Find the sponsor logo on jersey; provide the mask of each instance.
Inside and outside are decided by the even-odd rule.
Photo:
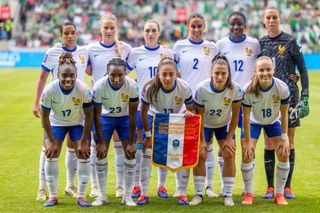
[[[121,93],[121,97],[120,95],[121,99],[121,101],[124,102],[128,102],[129,100],[129,99],[128,95],[124,94],[125,93]]]
[[[287,48],[283,45],[279,45],[278,48],[278,52],[277,57],[279,58],[283,58],[284,57],[284,53],[286,49]]]
[[[81,63],[85,63],[86,58],[85,57],[85,56],[80,54],[79,57],[79,59]]]
[[[274,103],[279,103],[280,101],[280,97],[278,95],[274,95],[273,94],[272,99]]]
[[[80,104],[80,99],[78,98],[73,97],[72,99],[72,103],[73,102],[75,106],[79,106]]]
[[[175,96],[175,101],[177,105],[180,105],[182,102],[182,98]]]
[[[231,99],[226,97],[225,96],[223,101],[225,106],[229,106],[231,103]]]
[[[246,50],[246,52],[247,56],[251,56],[253,52],[253,50],[247,47]]]
[[[209,56],[211,51],[208,47],[204,47],[204,54],[208,56]]]

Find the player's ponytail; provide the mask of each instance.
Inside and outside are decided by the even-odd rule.
[[[213,69],[216,64],[227,66],[228,70],[228,78],[225,85],[225,88],[229,88],[229,89],[233,90],[234,87],[232,83],[231,76],[231,70],[227,57],[222,54],[218,54],[212,61],[211,71]]]
[[[115,42],[115,52],[118,57],[121,57],[122,55],[121,47],[121,43],[118,39],[118,29],[116,31],[116,32],[114,40]],[[107,14],[109,15],[105,15],[101,18],[100,22],[100,26],[103,22],[103,21],[108,20],[112,20],[116,22],[117,27],[118,28],[119,24],[118,21],[117,17],[116,16],[112,14]]]
[[[67,52],[65,52],[61,54],[59,58],[58,75],[59,73],[59,72],[66,69],[70,69],[75,71],[76,73],[77,71],[77,69],[75,65],[76,61],[73,58],[72,54]]]
[[[256,96],[257,97],[259,96],[261,87],[259,81],[256,71],[255,72],[253,76],[252,75],[251,81],[246,91],[246,93],[254,93]],[[256,61],[256,65],[257,63],[257,62],[263,60],[267,60],[271,62],[272,65],[272,59],[270,57],[266,56],[263,56],[259,57]]]

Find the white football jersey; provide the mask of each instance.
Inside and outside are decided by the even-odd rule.
[[[127,66],[129,70],[131,70],[135,69],[137,74],[136,77],[138,86],[141,93],[141,91],[146,83],[150,80],[156,75],[157,69],[160,59],[161,56],[164,57],[174,58],[173,53],[171,49],[165,48],[160,45],[157,46],[159,47],[153,48],[149,48],[146,46],[142,46],[135,48],[134,47],[129,55],[127,62]]]
[[[211,68],[213,59],[219,52],[215,43],[204,40],[202,42],[196,43],[188,39],[184,39],[186,40],[177,41],[173,49],[175,55],[175,59],[179,66],[179,70],[181,74],[181,78],[188,82],[192,90],[192,93],[195,95],[196,87],[200,82],[210,78],[211,74]]]
[[[265,90],[260,90],[260,94],[257,98],[254,93],[247,94],[246,91],[250,83],[250,81],[244,88],[244,98],[242,103],[244,106],[251,107],[250,122],[257,124],[263,124],[261,125],[272,124],[280,119],[280,104],[288,104],[290,101],[290,93],[288,87],[284,82],[277,78],[273,77],[272,84],[269,89]]]
[[[112,86],[108,76],[106,76],[96,82],[93,88],[93,100],[95,104],[102,104],[102,115],[107,116],[114,117],[118,117],[125,116],[129,115],[129,101],[139,101],[139,90],[135,81],[126,76],[122,86],[119,88],[115,88]]]
[[[91,65],[92,71],[92,79],[94,83],[106,75],[107,71],[107,65],[110,60],[114,58],[119,58],[120,56],[117,54],[116,49],[116,43],[113,44],[109,46],[105,45],[102,41],[100,41],[88,45],[87,49],[89,57],[89,64]],[[121,58],[125,61],[126,61],[129,54],[131,50],[132,49],[130,45],[126,43],[121,41],[120,43],[119,41],[120,46],[120,50]]]
[[[51,109],[50,114],[50,120],[51,126],[66,126],[83,125],[84,121],[83,110],[84,104],[88,104],[91,103],[92,99],[91,93],[89,89],[86,84],[81,81],[77,79],[73,88],[70,92],[68,90],[67,92],[63,90],[58,79],[50,83],[45,87],[43,92],[42,97],[41,105],[46,109]]]
[[[150,105],[150,107],[148,113],[149,115],[153,115],[155,113],[181,113],[184,108],[184,104],[192,104],[193,102],[192,93],[190,88],[187,82],[179,78],[177,78],[175,82],[174,88],[170,91],[166,91],[161,88],[159,90],[156,97],[154,95],[152,98],[152,104],[150,98],[147,94],[148,94],[149,85],[143,93],[141,100],[145,103]]]
[[[58,47],[53,47],[47,50],[44,59],[42,63],[42,69],[48,72],[52,72],[52,81],[57,79],[58,68],[59,64],[59,58],[62,53],[66,52],[71,53],[73,58],[76,62],[75,65],[77,69],[77,79],[84,81],[85,75],[85,71],[88,64],[88,55],[85,47],[77,46],[72,50],[68,50],[68,49],[64,47],[56,48]]]
[[[232,80],[236,82],[243,88],[245,84],[249,82],[254,73],[256,61],[257,57],[261,54],[261,50],[260,45],[258,40],[248,36],[244,35],[243,39],[239,41],[235,41],[230,38],[230,36],[220,40],[216,43],[220,52],[227,57],[231,70],[231,74]]]
[[[237,83],[233,82],[232,83],[234,87],[233,89],[226,88],[223,90],[219,90],[215,89],[213,83],[212,85],[211,79],[206,79],[208,80],[203,81],[197,86],[195,100],[196,104],[202,107],[205,109],[203,117],[204,123],[204,127],[211,128],[217,128],[222,127],[226,125],[231,121],[232,107],[232,102],[237,102],[242,100],[243,94],[241,87]]]

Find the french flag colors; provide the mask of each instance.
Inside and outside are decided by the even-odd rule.
[[[196,115],[191,118],[185,118],[183,114],[170,114],[158,113],[154,115],[153,121],[152,138],[152,160],[154,165],[173,171],[177,171],[182,169],[191,168],[196,166],[198,162],[199,152],[200,139],[201,117],[198,115]]]

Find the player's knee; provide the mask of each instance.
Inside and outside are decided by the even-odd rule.
[[[272,142],[269,138],[265,138],[265,149],[270,150],[274,150],[274,146]]]

